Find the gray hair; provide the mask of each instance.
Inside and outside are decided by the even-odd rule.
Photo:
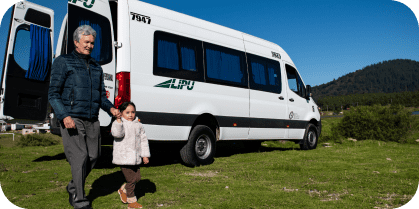
[[[81,25],[74,31],[73,36],[73,40],[79,42],[81,37],[81,35],[91,35],[96,39],[97,32],[96,34],[96,32],[91,26],[87,25]]]

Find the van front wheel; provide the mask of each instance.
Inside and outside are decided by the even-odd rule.
[[[184,163],[190,166],[197,166],[202,165],[209,164],[213,162],[213,158],[215,154],[215,136],[213,132],[209,127],[202,125],[196,125],[193,129],[189,137],[187,144],[181,149],[180,154],[182,159]]]
[[[317,147],[318,137],[317,130],[316,126],[310,123],[309,123],[306,128],[304,138],[300,144],[301,151],[302,150],[311,150],[316,148]]]

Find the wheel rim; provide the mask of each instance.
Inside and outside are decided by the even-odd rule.
[[[310,148],[311,147],[315,146],[317,139],[316,133],[315,133],[311,128],[307,136],[307,140],[309,144]]]
[[[203,159],[205,159],[210,155],[212,146],[211,142],[210,137],[204,134],[199,137],[198,138],[195,145],[195,152],[198,158]]]

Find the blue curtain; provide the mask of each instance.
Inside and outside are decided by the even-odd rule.
[[[175,70],[179,70],[179,57],[176,43],[163,40],[159,40],[158,43],[158,59],[157,63],[158,67],[160,67]]]
[[[195,54],[195,52],[193,48],[186,46],[182,46],[181,49],[182,67],[182,69],[192,71],[196,71]]]
[[[241,83],[243,77],[243,73],[241,72],[240,57],[235,55],[230,54],[219,51],[218,50],[206,49],[207,72],[207,77],[211,78],[228,81],[232,82]]]
[[[265,67],[264,65],[257,62],[253,62],[251,63],[252,69],[253,79],[255,83],[263,85],[266,85],[265,71]]]
[[[91,54],[91,57],[95,59],[98,62],[102,61],[101,60],[101,53],[103,45],[102,43],[103,41],[102,34],[102,30],[99,24],[96,24],[87,20],[82,20],[79,22],[79,26],[84,25],[90,25],[96,32],[97,33],[93,50]]]
[[[206,62],[207,68],[207,74],[209,78],[222,79],[221,72],[221,52],[209,49],[207,49],[206,52],[206,58],[207,64]]]
[[[32,24],[30,27],[30,32],[31,44],[29,62],[29,68],[26,73],[25,78],[42,81],[44,81],[51,67],[51,46],[50,33],[50,29],[45,28]]]

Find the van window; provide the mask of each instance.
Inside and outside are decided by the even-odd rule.
[[[290,65],[286,65],[286,69],[288,81],[288,83],[290,90],[291,90],[300,96],[303,97],[305,96],[305,88],[301,78],[298,74],[295,68],[291,67]]]
[[[68,23],[68,49],[67,53],[71,53],[75,48],[74,44],[73,35],[74,31],[81,25],[89,25],[95,30],[97,34],[94,47],[91,56],[101,65],[109,64],[112,60],[112,51],[113,45],[111,29],[109,20],[105,17],[101,15],[82,8],[74,5],[69,4],[68,7],[69,20]]]
[[[155,33],[154,50],[154,65],[153,74],[156,75],[185,79],[199,81],[203,81],[202,58],[202,42],[192,39],[164,32],[158,31]],[[200,55],[201,59],[197,59]]]
[[[158,55],[157,57],[158,67],[163,68],[174,70],[179,70],[179,59],[178,48],[177,43],[164,40],[159,40],[158,43]]]
[[[248,54],[249,61],[250,79],[250,88],[256,90],[265,91],[275,93],[281,93],[282,89],[281,78],[281,73],[280,62],[271,60],[265,58]]]
[[[246,89],[248,85],[247,78],[247,72],[244,61],[244,53],[231,49],[206,43],[205,44],[205,52],[206,74],[206,78],[208,82],[212,82],[220,84],[229,85],[239,87],[246,87]]]
[[[196,71],[196,61],[195,63],[196,58],[195,51],[195,47],[193,46],[189,46],[182,43],[181,44],[181,48],[182,68],[183,70]]]
[[[16,39],[14,47],[14,53],[13,51],[15,61],[23,70],[27,71],[29,67],[30,50],[31,44],[30,31],[25,27],[18,29],[18,30],[16,34]]]
[[[26,13],[24,19],[29,22],[48,28],[52,27],[51,26],[51,16],[48,14],[29,8]]]

